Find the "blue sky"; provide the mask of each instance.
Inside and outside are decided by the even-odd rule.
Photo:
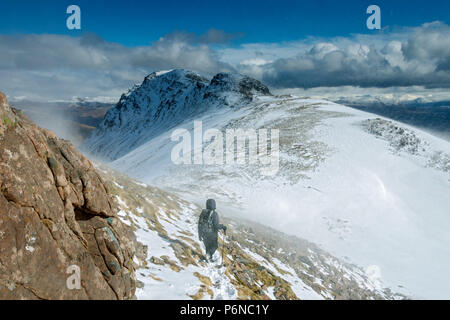
[[[428,101],[450,99],[450,1],[434,0],[349,0],[345,1],[255,0],[178,0],[139,0],[119,1],[89,0],[0,0],[0,89],[13,99],[52,100],[68,100],[78,97],[99,100],[117,101],[120,95],[153,71],[186,68],[210,77],[219,72],[239,72],[260,80],[274,90],[294,92],[309,96],[351,96],[355,99],[364,98],[400,100],[407,99],[422,99]],[[67,7],[73,4],[79,5],[82,13],[82,31],[71,31],[66,28]],[[381,30],[369,30],[366,26],[367,6],[377,4],[381,9]]]
[[[77,35],[79,32],[67,31],[65,24],[67,5],[78,4],[82,11],[82,32],[92,32],[109,41],[121,43],[128,46],[146,45],[173,31],[186,31],[200,35],[211,29],[217,29],[242,35],[234,40],[234,44],[257,42],[276,42],[297,40],[310,36],[325,37],[348,36],[355,33],[368,34],[379,32],[367,30],[365,22],[368,16],[365,11],[369,4],[378,4],[382,12],[382,27],[393,29],[399,26],[417,26],[427,22],[438,20],[450,24],[450,1],[434,0],[389,0],[385,1],[363,0],[331,1],[318,0],[312,1],[286,0],[230,0],[226,1],[212,0],[155,0],[151,1],[135,0],[124,1],[86,0],[1,0],[0,5],[0,34],[39,34],[43,33]]]

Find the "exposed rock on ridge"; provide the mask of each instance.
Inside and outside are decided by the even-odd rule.
[[[37,127],[20,112],[10,107],[5,96],[0,93],[0,187],[0,299],[130,299],[134,297],[135,287],[134,265],[132,261],[135,249],[135,239],[133,233],[117,218],[116,209],[106,187],[90,162],[77,151],[70,142],[59,139],[50,131]],[[74,265],[80,267],[81,289],[68,289],[67,280],[73,274],[68,272],[68,267]]]

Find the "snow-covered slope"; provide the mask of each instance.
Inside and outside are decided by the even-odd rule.
[[[237,219],[221,219],[230,228],[226,238],[220,237],[220,249],[215,255],[216,262],[205,263],[204,258],[204,248],[198,238],[196,224],[201,208],[174,195],[131,179],[103,165],[97,165],[109,190],[113,194],[120,209],[119,218],[133,229],[139,242],[134,261],[137,269],[138,289],[136,293],[138,299],[332,299],[401,299],[406,298],[383,288],[377,275],[351,264],[343,262],[322,250],[313,244],[301,239],[287,236],[267,227]],[[225,251],[223,263],[220,255],[223,247]]]
[[[111,133],[140,119],[130,117],[128,122],[113,122],[110,129],[101,128],[91,140],[90,149],[108,157],[124,155],[111,163],[113,167],[147,183],[160,186],[198,204],[210,197],[218,199],[222,214],[246,218],[319,244],[325,249],[340,258],[347,258],[384,280],[384,284],[418,298],[450,298],[450,278],[446,275],[450,264],[450,159],[450,143],[411,127],[327,101],[263,95],[252,95],[251,99],[244,99],[240,91],[215,90],[213,101],[235,101],[237,96],[240,103],[203,105],[195,112],[174,118],[174,124],[169,126],[170,117],[165,118],[164,127],[149,130],[132,137],[138,142],[135,146],[127,145],[127,155],[122,149],[122,141],[129,141],[126,131],[116,139]],[[176,165],[171,161],[171,152],[176,143],[170,140],[174,128],[183,128],[193,132],[193,120],[202,120],[204,133],[209,127],[221,130],[228,128],[280,129],[280,169],[274,177],[262,176],[259,165],[230,166]],[[101,145],[107,146],[108,150],[95,148]]]

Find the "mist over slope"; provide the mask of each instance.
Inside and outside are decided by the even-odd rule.
[[[450,263],[450,217],[448,213],[450,206],[450,144],[413,127],[327,101],[297,98],[293,96],[272,96],[263,90],[251,90],[251,95],[244,95],[236,84],[220,87],[211,95],[202,94],[212,85],[200,77],[193,82],[189,72],[175,72],[151,75],[151,81],[135,89],[121,99],[121,103],[111,110],[85,146],[92,154],[113,160],[109,165],[147,183],[160,186],[198,204],[210,197],[218,199],[222,214],[245,218],[312,241],[341,258],[346,258],[380,275],[388,286],[423,298],[448,298],[450,284],[446,277],[447,267]],[[280,130],[280,168],[275,176],[268,177],[261,174],[261,165],[175,165],[171,159],[172,148],[177,144],[170,139],[176,127],[194,132],[194,120],[202,121],[203,130],[235,128]],[[202,101],[194,108],[183,101]],[[177,79],[165,89],[159,84],[172,80]],[[210,143],[203,140],[203,148]],[[233,79],[237,76],[222,76]]]
[[[25,115],[40,126],[54,132],[58,137],[69,140],[77,147],[83,144],[84,140],[91,135],[92,131],[99,125],[108,110],[113,107],[113,104],[104,102],[92,101],[88,101],[81,99],[77,99],[73,101],[47,102],[41,102],[25,100],[13,100],[11,103],[12,106],[23,111]]]

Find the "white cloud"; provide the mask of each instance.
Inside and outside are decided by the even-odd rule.
[[[444,23],[434,22],[415,28],[405,28],[391,32],[384,31],[370,35],[357,35],[328,39],[311,37],[300,41],[276,43],[261,43],[232,46],[226,44],[238,34],[228,34],[219,30],[211,30],[200,37],[184,32],[174,32],[147,46],[129,47],[106,41],[96,35],[88,34],[81,37],[73,37],[58,35],[42,35],[0,36],[0,89],[11,96],[24,96],[30,99],[50,100],[77,97],[109,97],[116,99],[125,91],[152,71],[179,68],[191,69],[209,75],[224,71],[238,71],[254,77],[275,88],[313,88],[336,87],[391,88],[396,87],[419,88],[441,88],[446,91],[450,86],[450,27]]]
[[[356,35],[346,38],[320,39],[310,38],[302,41],[280,44],[267,44],[247,45],[228,51],[224,50],[223,55],[230,54],[232,58],[227,61],[238,65],[240,70],[256,77],[272,86],[279,88],[303,88],[345,86],[375,87],[410,86],[418,86],[446,88],[450,87],[450,27],[440,22],[432,22],[416,28],[405,28],[397,32],[381,33],[374,35]],[[244,62],[247,56],[269,58],[273,62],[249,66],[244,63],[239,63],[239,58]]]

